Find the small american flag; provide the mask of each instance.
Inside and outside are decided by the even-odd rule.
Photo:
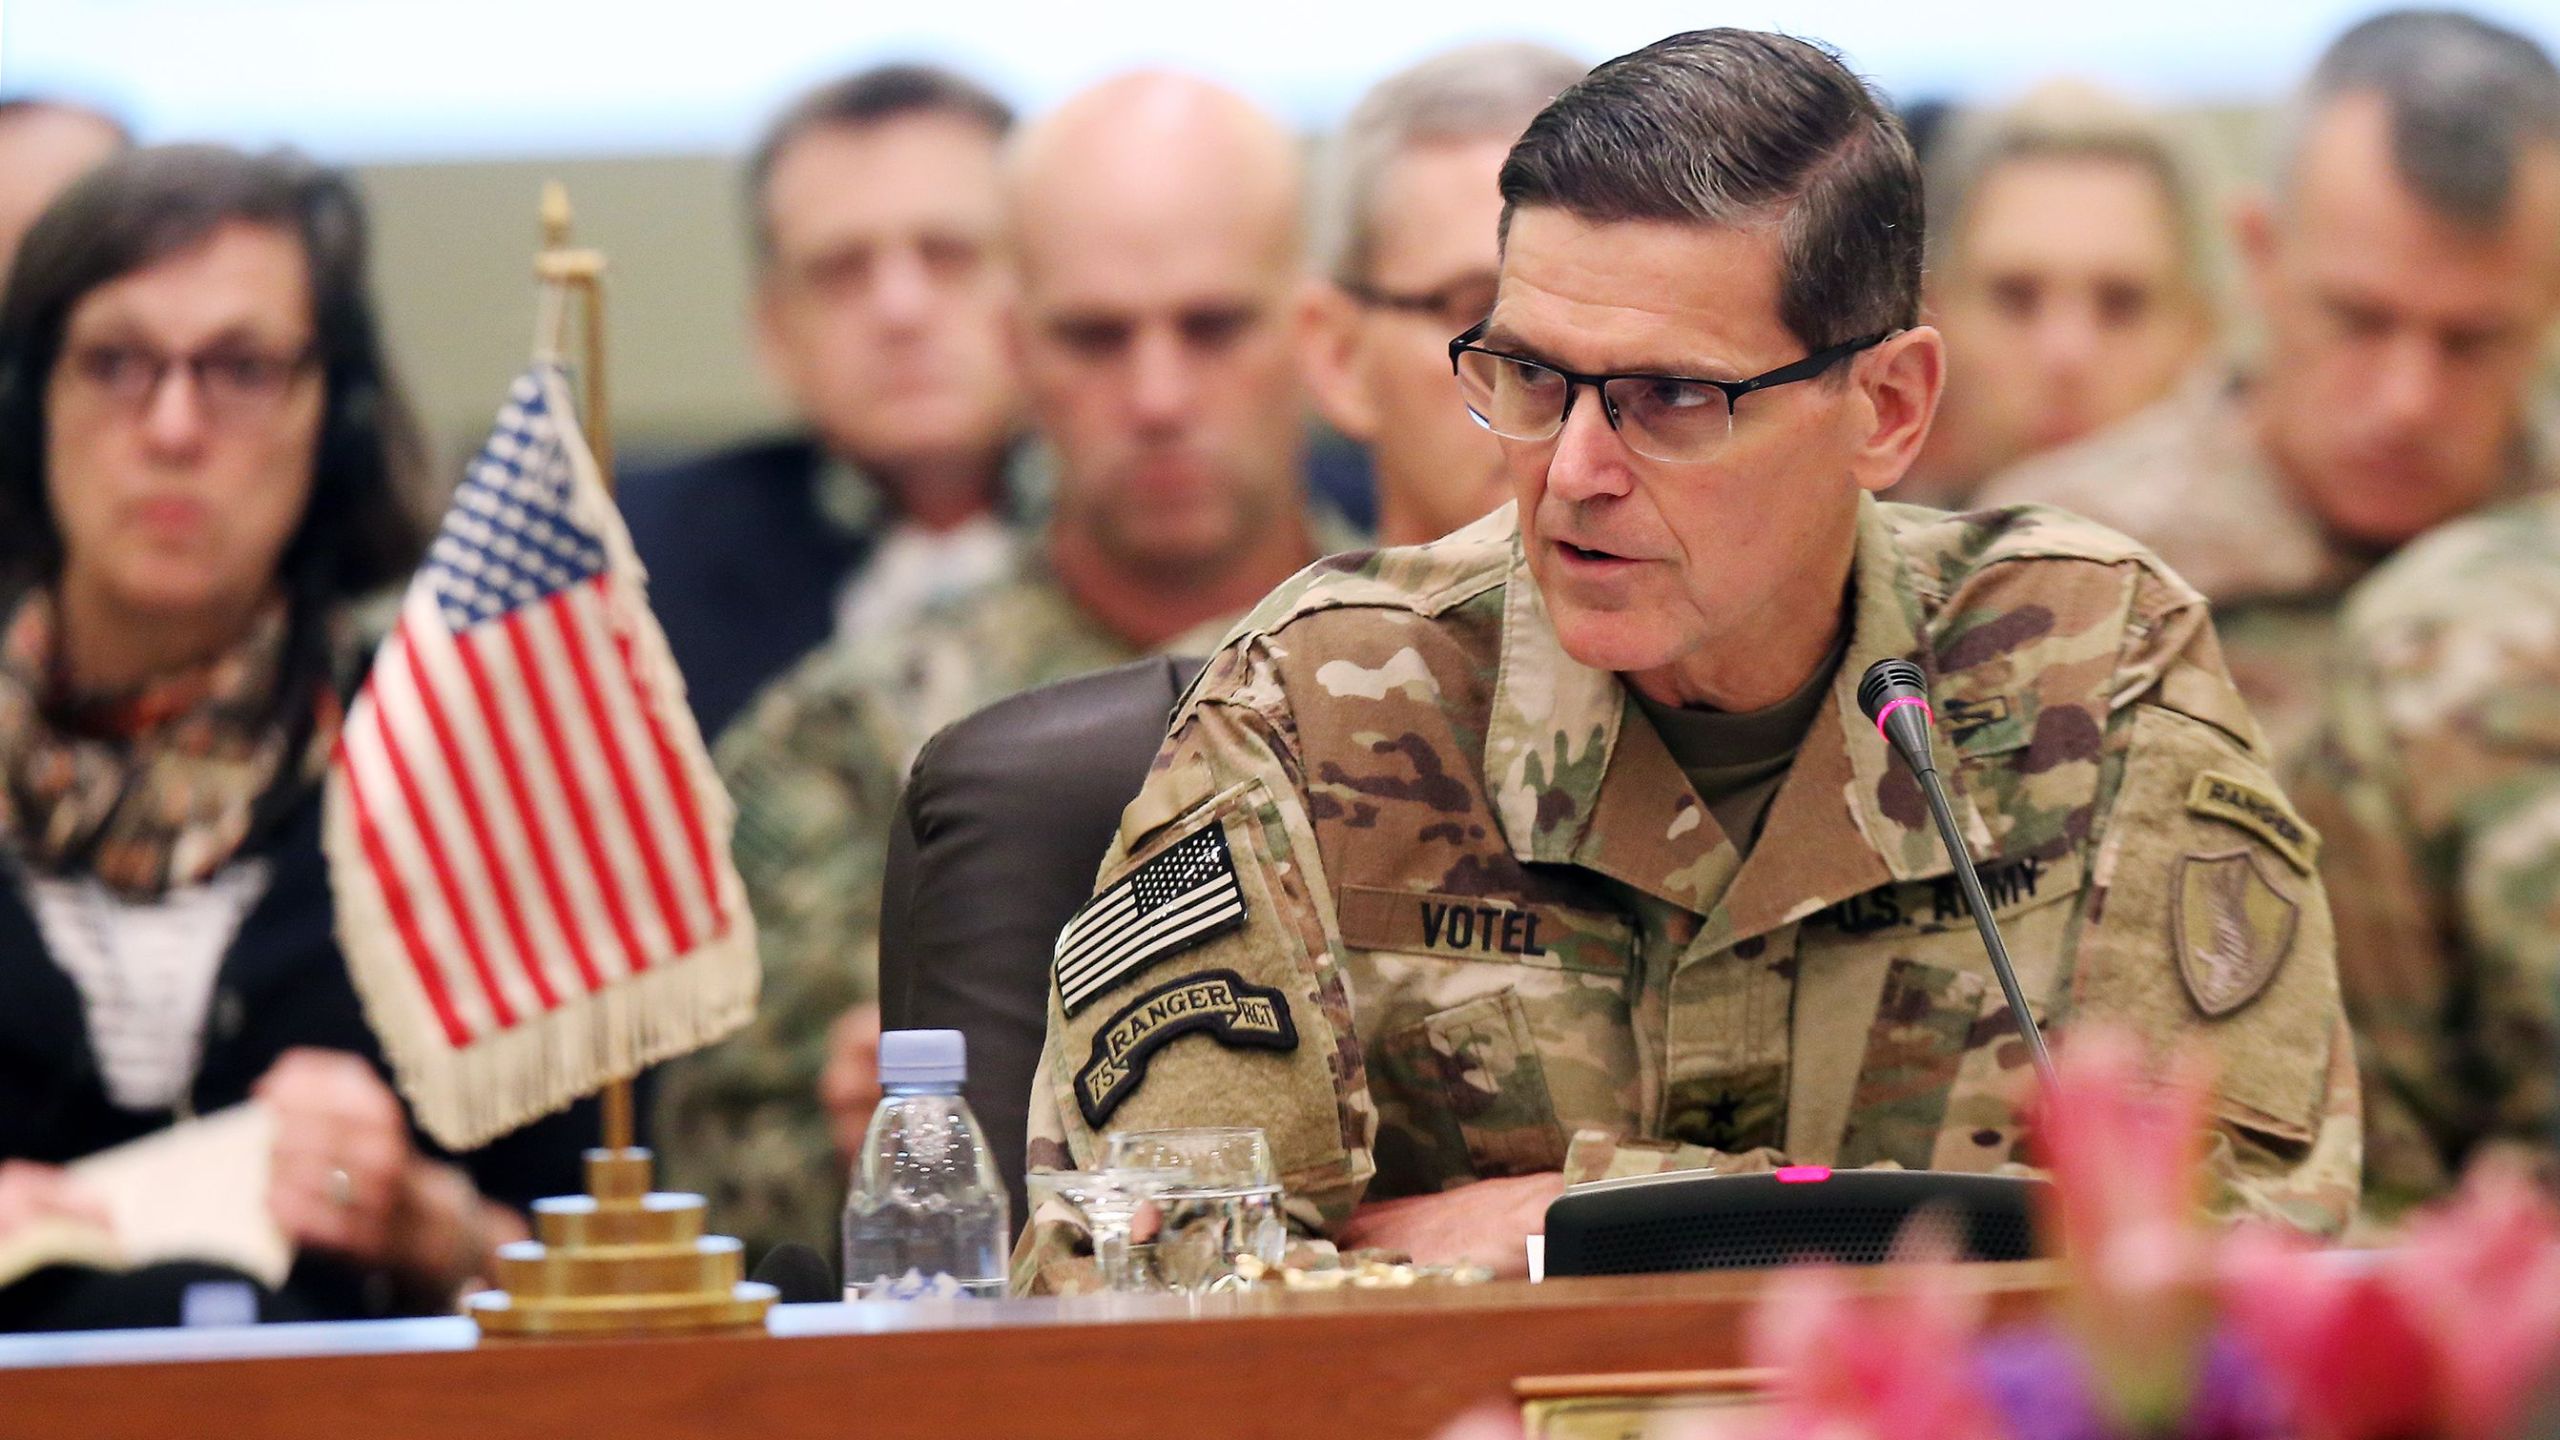
[[[1171,846],[1089,901],[1062,932],[1053,955],[1061,1006],[1071,1017],[1096,997],[1161,958],[1203,942],[1241,924],[1247,913],[1221,822],[1214,822]]]
[[[568,405],[564,372],[546,362],[517,380],[486,447],[472,463],[349,715],[331,773],[329,833],[342,943],[372,1019],[422,1123],[449,1147],[475,1145],[654,1061],[718,1039],[751,1014],[757,977],[751,924],[727,849],[730,814],[642,590],[638,564]]]

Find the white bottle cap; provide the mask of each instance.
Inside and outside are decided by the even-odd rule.
[[[882,1034],[879,1053],[879,1080],[884,1087],[897,1086],[960,1085],[966,1077],[965,1039],[961,1031],[950,1029],[890,1031]]]

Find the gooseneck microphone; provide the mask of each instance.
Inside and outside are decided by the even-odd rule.
[[[2027,1046],[2044,1088],[2050,1092],[2056,1081],[2050,1056],[2025,998],[1978,875],[1946,797],[1930,747],[1931,710],[1923,671],[1909,660],[1889,659],[1876,662],[1864,673],[1857,692],[1860,705],[1918,781],[2009,1006],[2014,1025]]]

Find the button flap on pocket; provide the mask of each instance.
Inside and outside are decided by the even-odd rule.
[[[1545,1070],[1525,1006],[1516,992],[1506,989],[1431,1014],[1398,1037],[1414,1059],[1422,1060],[1437,1100],[1456,1121],[1474,1171],[1483,1178],[1561,1168],[1565,1138],[1558,1122]]]

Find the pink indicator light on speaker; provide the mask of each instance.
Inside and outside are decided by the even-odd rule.
[[[1799,1165],[1780,1167],[1773,1172],[1777,1180],[1782,1183],[1806,1183],[1826,1181],[1831,1178],[1832,1172],[1831,1168],[1820,1166]]]

